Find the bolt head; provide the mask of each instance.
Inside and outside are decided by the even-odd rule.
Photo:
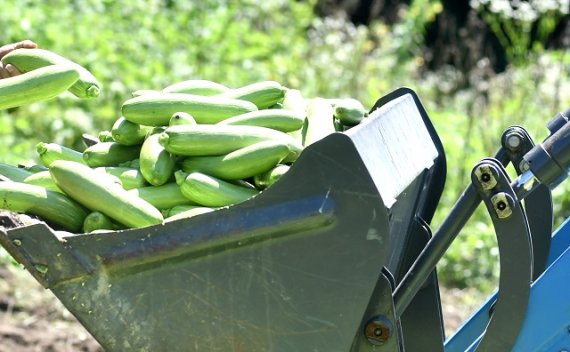
[[[530,169],[530,165],[528,161],[524,159],[523,158],[519,164],[519,169],[523,172],[525,172],[529,170]]]
[[[387,317],[383,316],[377,316],[367,322],[364,333],[369,342],[374,345],[382,345],[389,339],[392,334],[393,326],[391,322]]]
[[[497,184],[497,180],[495,179],[493,171],[489,165],[481,165],[474,170],[474,173],[482,189],[486,191],[493,189]]]
[[[503,192],[499,192],[491,197],[491,202],[496,214],[499,219],[504,219],[510,217],[512,214],[512,210],[511,205],[513,202],[508,194]]]
[[[514,132],[509,134],[506,137],[506,145],[509,149],[514,151],[518,149],[522,144],[523,140],[522,135],[521,137],[519,133]]]

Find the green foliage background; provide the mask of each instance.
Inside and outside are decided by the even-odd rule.
[[[159,89],[171,83],[193,78],[212,80],[234,87],[262,80],[277,80],[287,87],[300,89],[306,97],[355,97],[370,108],[378,98],[401,86],[411,87],[418,93],[444,144],[448,161],[448,176],[445,192],[432,226],[436,229],[469,181],[469,174],[475,162],[496,152],[502,131],[512,124],[524,125],[538,142],[547,135],[546,122],[557,112],[570,106],[570,55],[566,52],[547,52],[540,46],[527,50],[523,39],[512,41],[511,55],[516,58],[506,72],[489,78],[474,71],[468,78],[473,88],[458,90],[466,75],[450,67],[426,74],[421,57],[421,34],[425,27],[442,8],[438,1],[414,0],[402,23],[389,27],[379,21],[368,27],[355,26],[339,18],[319,18],[312,12],[315,0],[301,1],[274,0],[258,1],[202,0],[198,2],[147,0],[82,0],[16,1],[0,0],[0,44],[30,38],[41,47],[56,52],[87,67],[104,85],[102,96],[96,100],[79,100],[68,93],[55,100],[0,112],[0,161],[7,163],[38,162],[34,147],[39,141],[54,142],[82,150],[81,135],[110,128],[119,115],[121,104],[138,89]],[[484,211],[480,208],[437,268],[445,285],[463,287],[471,285],[486,290],[496,281],[498,270],[498,253],[491,226]],[[570,214],[570,185],[563,185],[556,190],[557,225]],[[482,7],[487,19],[524,28],[524,18],[503,16],[499,13],[490,13]]]

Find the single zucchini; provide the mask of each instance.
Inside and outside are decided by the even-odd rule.
[[[142,95],[153,94],[161,93],[161,91],[156,90],[144,89],[140,89],[142,90],[137,90],[133,92],[132,93],[132,97],[137,97]]]
[[[151,134],[144,142],[140,151],[140,170],[145,179],[153,186],[158,186],[166,183],[173,175],[175,164],[175,159],[159,142],[160,134]]]
[[[100,177],[100,173],[85,165],[75,162],[58,160],[52,163],[49,171],[57,185],[72,198],[92,211],[99,211],[123,225],[137,228],[159,224],[163,222],[163,217],[159,210],[146,201],[124,189],[109,179]]]
[[[208,175],[198,172],[193,172],[188,174],[180,170],[175,173],[176,181],[179,184],[182,194],[195,203],[209,207],[221,207],[240,203],[258,194],[260,191],[236,185]]]
[[[82,229],[84,233],[90,233],[99,230],[114,230],[117,228],[110,218],[104,214],[98,211],[93,211],[86,216],[83,223]]]
[[[160,136],[159,140],[166,150],[175,155],[194,156],[223,155],[258,142],[270,140],[278,141],[282,141],[288,145],[291,154],[297,155],[301,153],[302,147],[294,138],[285,133],[271,129],[255,126],[211,125],[201,125],[181,125],[168,127]]]
[[[165,131],[168,126],[154,126],[156,127],[152,127],[152,128],[148,133],[146,137],[147,138],[152,135],[157,134],[159,134]]]
[[[307,116],[306,125],[303,129],[303,145],[307,146],[327,136],[332,133],[336,132],[333,120],[333,108],[329,101],[323,98],[315,98],[310,101],[307,107]]]
[[[154,126],[158,126],[167,125],[172,115],[177,112],[185,112],[191,114],[198,123],[209,124],[216,123],[230,117],[252,111],[257,110],[256,106],[250,102],[241,100],[219,97],[215,96],[209,97],[178,93],[163,93],[159,94],[149,94],[129,99],[123,103],[121,110],[124,117],[129,121],[143,125]]]
[[[84,150],[83,155],[83,159],[87,165],[94,168],[104,166],[117,166],[121,163],[132,160],[138,157],[140,152],[141,146],[127,146],[114,142],[100,142]]]
[[[210,207],[196,206],[189,206],[192,207],[180,212],[178,212],[165,218],[165,222],[175,221],[177,220],[190,218],[199,215],[211,212],[212,212],[216,209],[214,209]],[[172,208],[169,213],[172,212]]]
[[[226,92],[229,88],[219,83],[207,80],[191,79],[172,84],[164,88],[162,91],[166,93],[182,93],[198,95],[205,96],[210,96]]]
[[[284,99],[282,104],[284,109],[293,111],[303,116],[303,123],[300,129],[288,133],[292,136],[300,143],[302,144],[303,137],[302,134],[302,128],[306,121],[306,109],[307,101],[299,90],[295,89],[288,89],[285,93]]]
[[[361,102],[353,98],[346,98],[344,99],[336,99],[332,100],[333,112],[333,116],[342,124],[348,126],[353,126],[357,125],[367,116],[367,112]]]
[[[254,83],[216,95],[219,97],[243,100],[251,102],[255,104],[259,110],[268,108],[282,102],[287,89],[277,82],[273,81],[263,81]]]
[[[170,126],[179,125],[188,125],[186,124],[195,125],[196,121],[191,114],[183,112],[177,112],[172,115],[172,116],[169,121],[168,125]]]
[[[1,175],[12,181],[18,182],[22,182],[28,177],[32,175],[33,173],[29,171],[24,168],[22,168],[8,164],[0,163],[0,175]]]
[[[272,185],[280,179],[290,168],[290,166],[284,164],[280,164],[268,171],[254,176],[254,180],[255,186],[261,189],[265,189]]]
[[[300,90],[294,89],[288,89],[285,93],[284,98],[282,104],[282,109],[290,110],[302,114],[306,115],[307,99],[304,98]]]
[[[78,232],[82,227],[83,221],[87,213],[78,203],[61,193],[48,190],[43,187],[19,182],[0,182],[0,208],[20,213],[24,213],[38,216],[45,221],[51,224],[59,226],[64,229],[73,232]]]
[[[190,210],[197,208],[203,208],[202,206],[196,205],[177,205],[165,210],[166,217],[171,217],[177,214]],[[211,209],[215,209],[213,208],[208,208]]]
[[[73,68],[65,65],[52,65],[15,76],[0,80],[0,110],[17,107],[54,98],[66,90],[77,81],[79,75]],[[33,49],[24,49],[28,51]]]
[[[63,193],[63,191],[56,185],[51,176],[48,170],[44,171],[38,172],[29,176],[23,180],[23,183],[41,186],[51,191]]]
[[[40,142],[36,145],[36,149],[40,160],[43,165],[49,168],[52,162],[56,160],[66,160],[84,163],[83,157],[82,153],[67,147],[54,143],[48,143]]]
[[[349,127],[350,126],[346,126],[340,122],[336,117],[335,119],[334,117],[333,122],[335,129],[335,131],[340,132],[344,132],[346,128],[347,130]]]
[[[138,168],[123,167],[115,166],[109,167],[99,167],[95,168],[95,170],[118,178],[123,188],[127,190],[146,186],[147,184],[146,180]]]
[[[204,156],[192,157],[185,159],[182,163],[182,168],[185,172],[189,172],[197,171],[226,180],[235,180],[248,178],[272,169],[286,157],[289,153],[289,148],[283,141],[277,140],[270,140],[256,143],[221,156]]]
[[[138,158],[134,159],[118,164],[118,167],[120,167],[135,168],[140,169],[140,159],[137,157]]]
[[[237,180],[229,180],[229,182],[237,185],[240,186],[253,189],[257,189],[255,185],[243,179],[239,179]]]
[[[265,127],[285,132],[289,132],[301,129],[305,118],[305,112],[301,113],[284,109],[264,109],[243,114],[229,118],[218,123],[218,125],[243,125]]]
[[[112,127],[111,132],[114,141],[120,144],[129,146],[136,145],[141,145],[145,139],[146,135],[153,128],[149,126],[144,126],[127,120],[121,116],[115,122]]]
[[[112,132],[108,130],[102,130],[104,131],[100,131],[98,135],[98,138],[100,142],[114,142],[114,139],[112,135]]]
[[[32,173],[35,173],[43,171],[47,171],[49,169],[45,166],[40,164],[30,164],[32,165],[27,164],[21,165],[23,164],[19,164],[18,167],[21,168],[26,169],[24,170],[28,171]]]
[[[36,48],[32,49],[15,49],[3,57],[1,61],[5,64],[11,64],[21,72],[30,72],[34,70],[48,66],[57,65],[64,65],[69,67],[76,71],[78,79],[68,88],[70,92],[80,98],[95,98],[99,96],[101,88],[100,84],[93,74],[84,67],[56,53],[43,49]]]
[[[129,192],[134,194],[143,199],[154,206],[159,209],[169,209],[176,206],[183,205],[195,205],[192,201],[183,195],[178,184],[174,182],[172,182],[159,186],[148,186],[129,190]]]

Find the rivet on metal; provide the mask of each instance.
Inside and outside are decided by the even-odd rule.
[[[491,201],[495,210],[496,214],[498,218],[503,219],[508,218],[512,214],[512,210],[506,193],[500,192],[491,197]]]
[[[364,333],[370,343],[376,345],[381,345],[385,343],[389,339],[392,334],[392,323],[384,316],[377,316],[373,318],[366,324]]]
[[[523,172],[525,172],[529,170],[530,169],[530,165],[527,160],[524,159],[523,158],[519,164],[519,169]]]
[[[490,190],[494,188],[497,184],[497,181],[493,175],[492,171],[490,167],[486,165],[481,165],[483,166],[478,167],[474,172],[483,190]]]
[[[506,145],[510,150],[515,151],[522,145],[523,140],[522,136],[518,133],[514,132],[510,132],[506,137]]]

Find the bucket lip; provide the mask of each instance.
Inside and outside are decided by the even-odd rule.
[[[437,151],[438,155],[434,162],[434,164],[430,170],[430,176],[426,178],[418,206],[418,216],[422,218],[426,223],[430,223],[435,213],[444,189],[447,172],[447,162],[444,148],[437,132],[417,94],[412,88],[404,86],[393,91],[378,99],[371,109],[369,114],[393,101],[406,95],[410,95],[413,99]]]

